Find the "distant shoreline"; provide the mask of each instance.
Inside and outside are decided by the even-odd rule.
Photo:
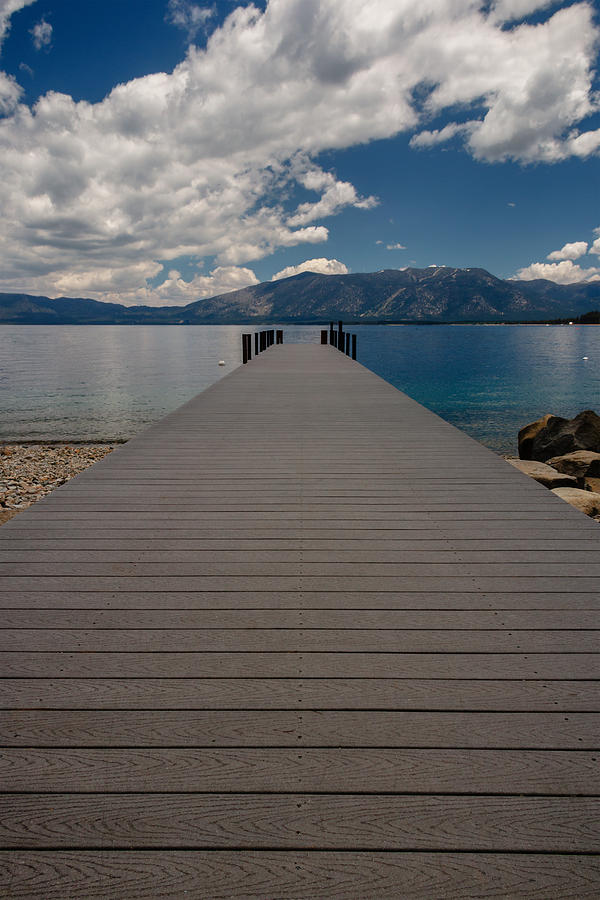
[[[598,326],[600,321],[580,321],[576,316],[571,320],[551,320],[547,319],[533,320],[425,320],[374,320],[341,318],[336,313],[336,318],[323,320],[293,320],[277,319],[197,322],[117,322],[106,321],[94,322],[45,321],[29,322],[0,320],[0,326],[27,327],[138,327],[157,327],[161,328],[184,327],[239,327],[261,329],[278,325],[322,328],[329,327],[330,321],[342,321],[345,326],[391,326],[395,327],[410,326],[422,326],[426,327],[439,326],[543,326],[547,325],[558,326]]]

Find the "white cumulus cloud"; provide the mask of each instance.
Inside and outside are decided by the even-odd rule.
[[[348,274],[349,270],[345,264],[336,259],[318,258],[307,260],[302,263],[295,266],[289,266],[276,273],[271,280],[273,281],[293,276],[305,272],[312,272],[327,275],[339,275]]]
[[[42,20],[34,25],[30,32],[35,49],[39,51],[44,47],[50,47],[52,40],[53,28],[51,24],[42,19]]]
[[[369,209],[375,207],[378,201],[375,197],[362,198],[358,196],[355,188],[351,183],[338,180],[332,173],[325,171],[306,160],[298,158],[294,164],[299,167],[296,177],[299,184],[311,191],[321,193],[320,199],[314,203],[306,202],[299,205],[295,213],[288,220],[288,224],[293,226],[304,225],[316,219],[323,218],[336,214],[345,207],[352,206],[362,209]]]
[[[388,244],[386,245],[386,249],[391,251],[392,250],[405,250],[408,248],[407,247],[398,242],[399,243],[394,243]]]
[[[22,89],[13,77],[0,70],[0,114],[7,115],[15,110],[18,105],[22,93]]]
[[[434,86],[424,106],[434,115],[454,104],[468,106],[478,103],[484,106],[484,115],[464,123],[449,123],[441,131],[425,132],[413,139],[413,145],[430,145],[464,132],[467,146],[476,158],[489,161],[515,160],[555,162],[573,155],[584,156],[597,151],[600,141],[597,132],[578,132],[575,124],[598,109],[598,98],[593,94],[591,62],[595,55],[597,33],[591,3],[576,3],[557,11],[544,22],[535,26],[525,23],[509,29],[498,28],[493,16],[485,19],[471,8],[470,14],[458,15],[445,26],[443,38],[429,48],[422,46],[421,35],[415,40],[414,51],[423,53],[430,64],[430,81]],[[546,4],[532,3],[499,5],[540,8]]]
[[[415,148],[428,148],[451,140],[453,137],[467,135],[478,127],[476,122],[460,123],[450,123],[441,129],[428,130],[424,130],[413,136],[410,141],[410,145]]]
[[[166,280],[157,288],[133,295],[129,298],[129,304],[145,303],[149,305],[185,305],[200,299],[234,291],[260,283],[253,270],[245,267],[221,266],[215,268],[207,275],[197,275],[189,281],[185,281],[177,270],[171,270]]]
[[[534,12],[545,9],[556,4],[557,0],[496,0],[492,4],[489,16],[492,21],[505,22],[523,18]]]
[[[600,228],[594,229],[594,234],[599,235],[593,242],[589,249],[589,253],[600,256]]]
[[[10,26],[10,19],[13,14],[37,1],[35,0],[0,0],[0,47],[9,30]]]
[[[214,17],[216,10],[214,5],[208,7],[199,5],[194,3],[189,0],[169,0],[165,17],[167,22],[181,28],[186,31],[190,40],[194,38],[199,30],[205,28],[210,19]]]
[[[140,305],[151,306],[182,306],[201,299],[240,289],[260,282],[251,268],[231,266],[217,266],[207,275],[197,274],[187,282],[176,268],[169,270],[163,281],[157,287],[151,287],[145,282],[156,275],[163,276],[161,266],[155,266],[150,269],[140,268],[139,272],[130,271],[129,283],[125,284],[122,271],[107,269],[100,278],[96,272],[82,273],[76,276],[66,275],[58,282],[56,294],[71,296],[94,296],[105,301],[119,303],[128,306]]]
[[[557,263],[534,263],[518,271],[515,277],[520,280],[548,279],[559,284],[565,284],[594,281],[600,280],[600,268],[594,267],[583,268],[567,259]]]
[[[212,260],[213,270],[244,267],[280,248],[327,241],[328,231],[321,221],[349,208],[368,209],[378,202],[326,169],[326,152],[417,130],[416,147],[456,136],[476,158],[492,162],[506,159],[554,162],[572,154],[582,158],[599,150],[600,132],[586,130],[584,120],[598,107],[591,76],[599,33],[590,2],[563,3],[539,25],[509,23],[546,3],[497,1],[492,9],[476,0],[298,0],[270,0],[264,10],[253,5],[237,6],[202,48],[190,46],[184,60],[171,72],[150,74],[116,86],[102,102],[92,103],[51,91],[30,108],[20,102],[21,91],[14,79],[0,76],[0,106],[5,115],[0,127],[0,289],[52,294],[72,292],[100,298],[131,297],[182,257]],[[173,22],[188,30],[207,26],[213,7],[173,0],[167,10]],[[30,0],[0,0],[0,37],[6,33],[11,15]],[[447,126],[427,131],[433,117],[451,116]],[[188,291],[177,277],[164,292]]]
[[[588,248],[587,242],[581,241],[566,243],[560,250],[552,251],[546,258],[550,260],[574,260],[586,255]]]

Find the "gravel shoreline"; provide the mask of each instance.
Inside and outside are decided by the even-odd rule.
[[[19,443],[1,442],[0,447],[0,526],[9,519],[105,456],[117,447],[117,443],[93,443],[25,442]]]

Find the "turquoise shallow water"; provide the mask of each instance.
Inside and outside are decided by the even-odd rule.
[[[248,326],[0,326],[0,440],[108,440],[132,436],[236,367],[240,361],[240,335]],[[359,326],[347,329],[358,333],[358,361],[497,452],[515,452],[518,428],[548,412],[570,417],[586,407],[600,411],[600,326]],[[316,326],[284,326],[285,341],[318,341],[320,328]],[[226,360],[226,367],[217,366],[220,359]]]

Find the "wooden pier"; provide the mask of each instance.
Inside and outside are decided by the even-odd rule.
[[[595,897],[600,896],[598,774],[600,763],[599,619],[600,527],[463,434],[333,348],[309,344],[273,346],[0,529],[1,697],[0,895],[10,898],[195,898],[330,898]]]

